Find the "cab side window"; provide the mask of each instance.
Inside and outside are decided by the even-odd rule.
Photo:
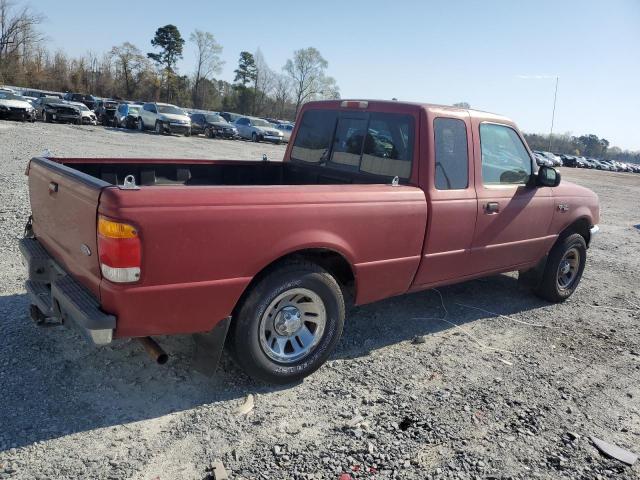
[[[482,123],[480,127],[480,134],[483,184],[488,186],[497,185],[513,185],[526,184],[529,180],[532,173],[532,164],[531,159],[522,141],[514,129],[505,125]]]
[[[435,168],[435,188],[439,190],[465,189],[468,187],[469,167],[467,136],[466,126],[463,120],[450,118],[436,118],[434,122]]]

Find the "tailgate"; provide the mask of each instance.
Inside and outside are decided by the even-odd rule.
[[[33,229],[36,237],[54,259],[98,298],[101,278],[97,248],[96,227],[96,217],[101,190],[110,184],[45,158],[33,158],[28,169],[30,201],[33,219]]]

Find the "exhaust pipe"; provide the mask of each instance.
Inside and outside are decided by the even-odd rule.
[[[168,360],[168,355],[157,342],[150,337],[139,337],[138,340],[147,353],[153,358],[155,362],[161,365],[165,364]]]

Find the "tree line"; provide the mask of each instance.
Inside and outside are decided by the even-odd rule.
[[[610,142],[604,138],[600,138],[594,134],[576,136],[567,133],[563,134],[555,134],[551,136],[548,134],[524,134],[526,140],[530,148],[534,150],[551,151],[558,154],[563,154],[581,156],[589,158],[608,159],[627,162],[640,163],[640,151],[636,151],[624,150],[615,146],[610,146]]]
[[[123,42],[100,55],[90,52],[80,57],[70,57],[63,51],[50,52],[44,44],[44,36],[38,29],[44,17],[27,6],[21,7],[12,0],[0,0],[0,83],[52,91],[89,93],[101,97],[146,101],[163,101],[194,109],[232,111],[251,115],[293,119],[302,104],[310,100],[340,98],[340,92],[335,79],[327,74],[328,62],[315,47],[298,49],[279,71],[273,70],[267,63],[259,48],[254,52],[244,51],[240,53],[233,83],[218,78],[224,63],[221,59],[223,48],[212,33],[200,30],[192,31],[186,41],[176,25],[169,24],[158,28],[151,39],[149,53],[129,42]],[[193,72],[183,74],[176,66],[186,48],[193,48],[196,59]]]

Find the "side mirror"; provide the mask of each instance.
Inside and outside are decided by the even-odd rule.
[[[559,185],[561,180],[561,174],[555,168],[547,166],[541,166],[538,171],[537,176],[537,186],[555,187]]]

